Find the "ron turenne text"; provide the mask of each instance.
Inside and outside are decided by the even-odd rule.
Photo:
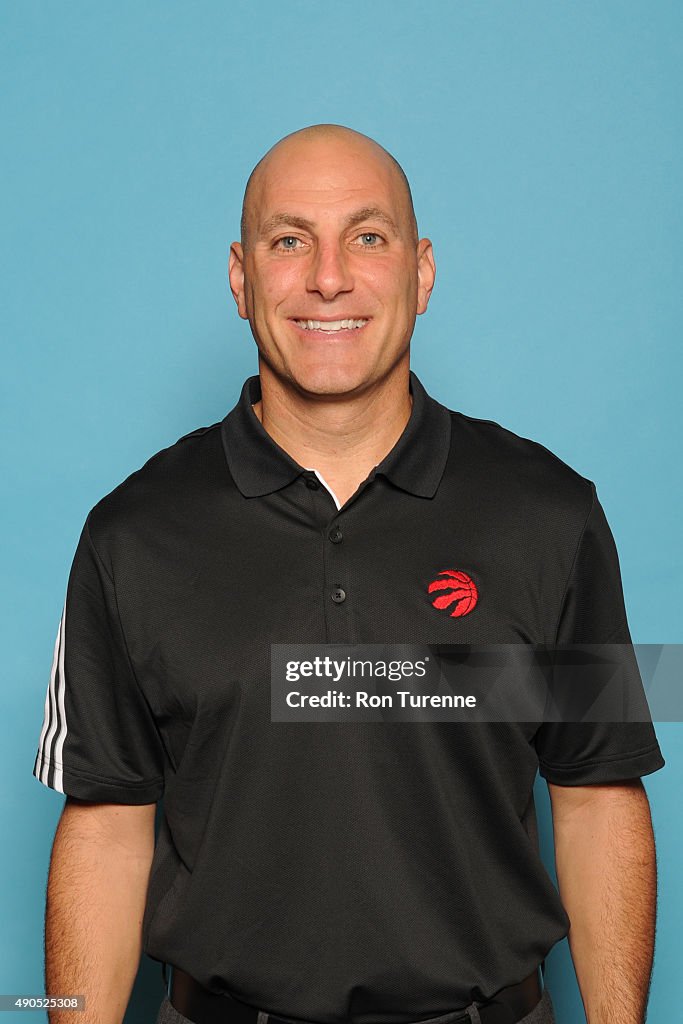
[[[364,691],[347,692],[335,690],[329,690],[322,694],[304,694],[298,691],[287,692],[286,701],[288,706],[294,708],[306,707],[315,708],[390,708],[394,707],[407,708],[476,708],[476,697],[472,695],[439,694],[415,694],[408,691],[397,691],[393,694],[370,694]]]

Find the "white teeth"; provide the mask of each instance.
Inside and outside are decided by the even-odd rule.
[[[339,331],[345,329],[358,329],[366,324],[368,320],[362,319],[343,319],[343,320],[323,322],[315,320],[297,320],[296,322],[301,328],[309,330],[318,330],[329,333]]]

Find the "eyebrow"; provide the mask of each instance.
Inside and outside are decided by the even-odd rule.
[[[395,236],[399,236],[399,230],[391,217],[379,207],[368,206],[359,209],[348,216],[343,224],[344,228],[352,227],[368,220],[378,221],[385,225]],[[267,235],[280,226],[289,226],[311,231],[315,230],[315,223],[296,215],[283,212],[275,214],[266,220],[260,231],[261,236]]]

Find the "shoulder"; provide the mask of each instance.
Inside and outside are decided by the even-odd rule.
[[[466,463],[470,475],[499,500],[509,502],[511,509],[525,509],[530,512],[546,510],[552,517],[559,516],[574,520],[579,527],[586,521],[595,501],[595,487],[593,481],[584,476],[539,441],[522,436],[493,420],[473,417],[450,409],[451,419],[451,441],[450,460],[453,467]]]
[[[207,492],[227,470],[222,447],[219,423],[197,428],[182,436],[171,445],[157,452],[94,505],[88,514],[87,525],[92,542],[98,551],[103,552],[134,534],[144,533],[150,530],[161,531],[175,520],[190,518],[207,498]]]

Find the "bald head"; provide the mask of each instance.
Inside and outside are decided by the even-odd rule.
[[[413,243],[417,244],[418,232],[409,182],[401,166],[391,154],[371,138],[344,126],[332,124],[318,124],[301,129],[284,137],[271,148],[255,166],[247,182],[242,206],[241,225],[241,243],[246,252],[253,243],[254,230],[265,191],[272,180],[278,180],[285,170],[300,170],[302,178],[306,179],[306,168],[315,167],[307,181],[312,187],[316,186],[315,174],[321,174],[321,161],[326,158],[336,166],[357,166],[363,163],[389,176],[397,197],[397,204],[402,214],[403,228]]]

